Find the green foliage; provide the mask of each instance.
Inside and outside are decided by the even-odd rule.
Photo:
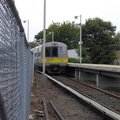
[[[32,49],[33,48],[37,46],[38,45],[34,42],[29,42],[29,43]]]
[[[54,23],[54,21],[49,27],[47,31],[46,37],[47,36],[46,38],[47,42],[51,42],[52,40],[52,36],[48,33],[50,32],[54,32],[54,41],[58,41],[56,42],[60,41],[59,29],[61,25],[59,24],[61,23],[56,22],[58,23]]]
[[[82,48],[82,63],[87,63],[104,64],[108,64],[114,61],[116,58],[109,46],[116,44],[120,44],[120,33],[119,33],[115,35],[116,26],[113,26],[111,22],[106,22],[99,18],[96,18],[92,19],[88,19],[85,24],[82,25],[82,39],[83,43]],[[74,23],[74,22],[71,23],[68,21],[65,22],[61,23],[54,23],[54,22],[50,25],[46,31],[46,42],[52,41],[52,36],[48,34],[50,33],[48,32],[54,32],[54,41],[58,41],[67,44],[69,50],[70,49],[78,49],[77,52],[79,56],[79,43],[78,45],[80,33],[79,30],[80,30],[79,26]],[[42,40],[43,38],[43,31],[40,31],[35,37],[38,41],[38,39]],[[70,58],[69,62],[76,62],[76,60],[72,58]]]
[[[108,64],[115,60],[116,58],[112,52],[109,48],[108,46],[114,44],[115,44],[114,36],[115,34],[116,27],[111,25],[113,24],[110,22],[106,22],[99,18],[94,18],[96,19],[88,19],[84,25],[82,26],[83,34],[83,43],[84,43],[83,45],[86,50],[85,53],[86,53],[86,57],[89,56],[91,62],[92,60],[92,63],[99,64]]]
[[[91,57],[85,57],[82,59],[82,63],[91,63],[92,64],[93,63],[90,58]]]
[[[109,45],[114,43],[113,38],[113,37],[115,34],[116,27],[111,25],[113,24],[110,22],[106,22],[98,18],[94,18],[96,19],[88,19],[85,24],[82,28],[83,28],[83,42],[86,46],[87,47],[93,47],[95,45]]]
[[[35,36],[36,41],[37,40],[41,39],[42,41],[43,37],[43,31],[41,31],[36,35]]]
[[[72,58],[68,58],[68,62],[71,63],[79,63],[80,61],[78,59]]]
[[[67,22],[59,23],[55,23],[53,22],[46,31],[46,42],[48,42],[52,41],[52,38],[50,34],[49,36],[49,32],[54,32],[54,41],[61,42],[62,42],[66,44],[67,44],[68,48],[69,49],[73,49],[77,47],[78,46],[79,36],[79,29],[78,24],[77,26],[74,22],[70,23],[68,20]],[[34,37],[37,39],[43,39],[43,31],[42,31],[38,33],[39,34]]]
[[[68,45],[68,49],[72,49],[77,47],[78,45],[79,37],[78,36],[79,30],[78,26],[76,26],[74,22],[70,23],[71,22],[63,22],[63,25],[62,23],[59,29],[59,35],[61,40],[59,41],[63,42]]]
[[[120,46],[120,32],[118,32],[115,36],[114,38],[116,42],[116,44],[119,44]]]

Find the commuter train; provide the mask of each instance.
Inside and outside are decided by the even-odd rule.
[[[45,43],[45,60],[43,60],[43,49],[43,45],[38,46],[32,49],[31,51],[33,51],[34,55],[34,68],[37,69],[41,70],[42,72],[43,61],[45,62],[45,72],[49,74],[59,74],[64,73],[65,69],[65,68],[67,65],[68,60],[67,49],[67,45],[61,42],[47,42],[49,43]]]

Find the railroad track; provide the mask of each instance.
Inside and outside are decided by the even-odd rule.
[[[112,96],[112,97],[120,99],[120,94],[118,92],[117,93],[115,88],[112,90],[111,91],[109,90],[109,88],[100,89],[101,88],[95,87],[96,86],[90,85],[90,84],[87,84],[83,82],[80,82],[80,80],[77,80],[73,78],[67,77],[67,76],[60,76],[63,77],[65,79],[70,81],[72,81],[79,84],[95,90],[94,89],[98,91],[103,92],[104,94],[108,94],[109,96]],[[111,92],[113,92],[111,93]],[[115,89],[115,90],[114,89]],[[110,92],[109,91],[110,91]]]
[[[31,112],[34,112],[34,118],[32,119],[37,120],[66,120],[64,118],[58,110],[53,101],[51,100],[47,100],[44,98],[42,98],[42,105],[43,107],[42,111],[38,110],[34,110]]]
[[[77,91],[83,95],[95,101],[109,109],[111,109],[111,110],[116,112],[116,113],[120,114],[120,96],[116,95],[106,91],[99,88],[95,87],[82,83],[70,78],[61,76],[57,77],[59,76],[51,76],[61,82]]]
[[[53,101],[50,101],[50,104],[55,113],[56,118],[59,120],[66,120],[64,118],[58,110],[56,106],[54,105]]]
[[[96,90],[83,85],[78,85],[78,83],[72,80],[73,81],[68,80],[68,79],[61,76],[53,76],[51,77],[47,75],[45,76],[52,81],[52,83],[58,84],[57,87],[58,89],[59,85],[60,85],[63,91],[63,87],[64,88],[68,91],[70,91],[66,93],[69,95],[69,92],[70,93],[75,94],[75,95],[77,99],[78,102],[78,100],[80,101],[86,105],[91,109],[91,108],[100,113],[101,113],[102,117],[102,119],[100,119],[101,120],[105,119],[106,120],[119,120],[120,118],[119,110],[117,111],[115,107],[115,109],[111,108],[109,109],[107,104],[107,109],[105,105],[106,104],[101,103],[100,99],[104,99],[104,97],[102,97],[101,96],[103,96],[103,92],[102,94],[98,89],[96,94],[95,90],[96,92]],[[78,113],[83,110],[84,111],[85,108],[79,107],[79,108],[77,107],[78,110],[75,113],[75,115],[79,115],[78,118],[83,118],[87,115],[88,116],[86,119],[87,120],[97,120],[95,119],[99,120],[99,119],[100,118],[97,118],[99,115],[95,118],[94,117],[90,118],[93,114],[92,113],[89,117],[88,115],[88,110],[87,113],[83,112],[84,116],[80,115],[82,113]],[[68,108],[68,110],[71,105],[72,107],[73,101],[72,103],[68,98],[69,96],[67,96],[66,100],[67,99],[68,100],[63,103],[62,104],[64,106],[58,105],[62,103],[57,103],[57,105],[57,106],[60,110],[62,106],[63,108],[65,112],[67,110],[65,109],[64,108],[64,107]],[[76,116],[75,116],[70,113],[68,117],[68,114],[66,117],[66,113],[68,112],[64,113],[61,111],[64,116],[64,118],[68,118],[69,116],[73,116],[69,118],[72,120],[76,120]],[[65,100],[59,101],[61,100],[61,96],[58,100],[57,97],[53,95],[54,92],[52,91],[52,96],[53,96],[52,98],[55,103],[56,101],[56,100],[60,102],[62,102]],[[49,93],[47,94],[51,94],[51,90],[50,90],[46,92]],[[76,108],[74,108],[73,107],[74,111],[76,111]],[[100,95],[100,97],[99,99],[95,99],[97,98],[96,97],[98,98]],[[87,92],[87,96],[85,92],[85,90]],[[59,95],[62,93],[56,93]],[[65,105],[68,105],[69,104],[70,104],[69,108],[68,106]],[[111,99],[110,95],[109,98],[110,99]],[[79,93],[81,92],[82,94]],[[90,93],[92,92],[93,94]],[[91,99],[92,96],[92,101]],[[80,102],[79,104],[81,104]],[[78,106],[80,105],[76,105]],[[82,119],[79,119],[81,120],[82,120]],[[99,95],[98,94],[99,92]],[[55,97],[57,98],[54,98]],[[98,102],[99,101],[99,104]],[[119,104],[118,105],[119,107]]]
[[[53,119],[56,120],[65,120],[61,114],[58,110],[53,101],[51,100],[49,100],[48,104],[45,99],[46,98],[43,98],[44,112],[45,116],[45,120],[49,120]],[[51,112],[52,111],[54,112]]]

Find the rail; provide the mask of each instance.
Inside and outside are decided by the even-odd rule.
[[[58,110],[55,106],[51,100],[50,103],[55,112],[60,120],[65,120]]]
[[[86,103],[84,104],[86,104],[92,108],[96,110],[102,114],[106,117],[112,120],[119,120],[120,119],[120,115],[103,106],[100,104],[94,101],[89,98],[88,98],[85,96],[76,91],[69,87],[60,82],[53,78],[48,75],[46,75],[49,79],[62,87],[71,93],[84,102]]]
[[[43,101],[45,113],[46,120],[50,120],[49,119],[48,111],[45,98],[43,98]]]

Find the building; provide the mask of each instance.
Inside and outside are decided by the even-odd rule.
[[[68,58],[74,58],[79,59],[79,57],[76,51],[76,49],[72,49],[68,50]]]

